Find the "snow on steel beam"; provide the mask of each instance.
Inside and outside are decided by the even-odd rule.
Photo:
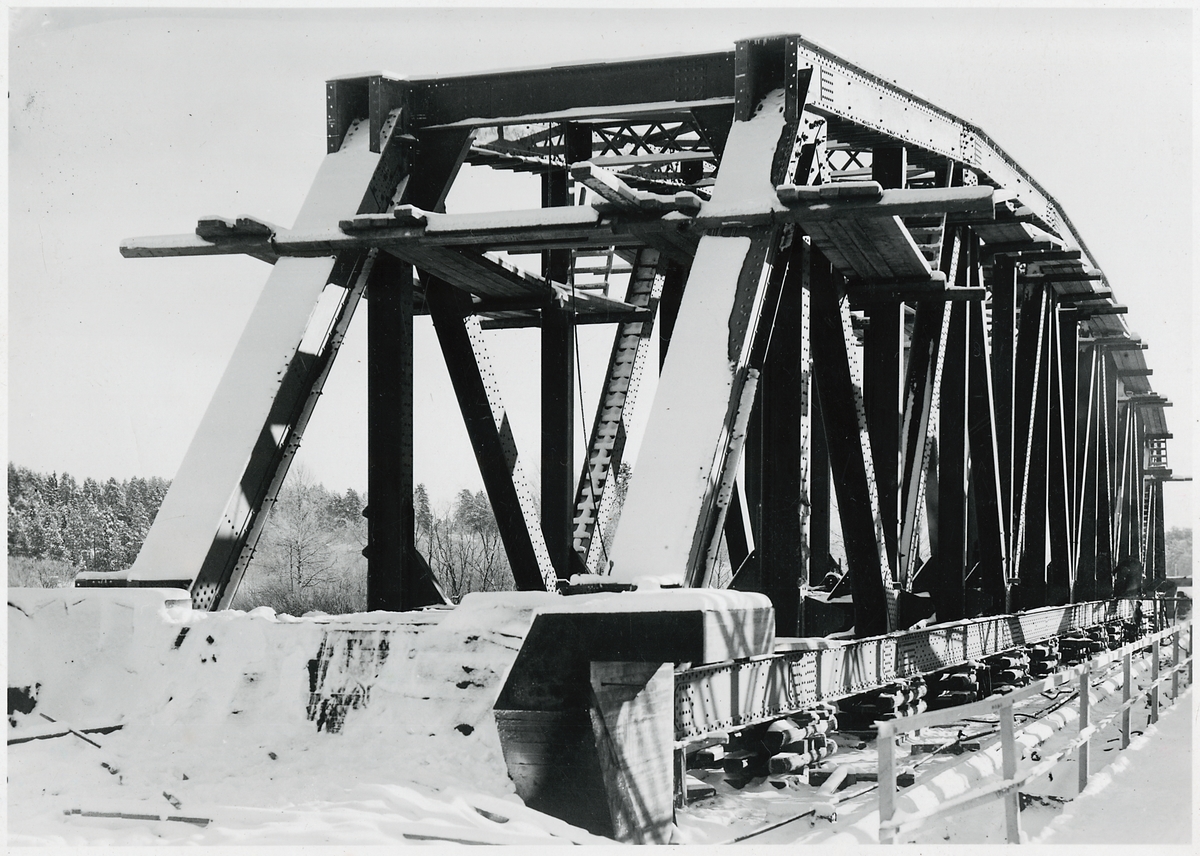
[[[233,593],[229,585],[244,567],[243,549],[253,534],[264,502],[277,489],[311,408],[308,400],[317,392],[339,340],[306,334],[331,277],[344,277],[346,287],[366,275],[364,267],[340,265],[334,257],[278,260],[271,273],[136,560],[127,575],[130,585],[151,581],[187,581],[198,609],[224,605]],[[380,157],[368,149],[366,122],[355,122],[338,152],[326,156],[297,218],[298,228],[320,230],[363,208],[364,192],[377,177]],[[333,308],[335,316],[352,310],[343,296]],[[329,315],[317,320],[329,323]]]
[[[567,117],[578,118],[609,115],[630,115],[648,111],[674,113],[699,104],[732,103],[734,94],[734,52],[709,53],[454,76],[410,80],[414,125],[424,127],[452,124],[481,126],[516,122],[525,123]]]
[[[780,235],[776,229],[754,229],[726,235],[706,235],[699,241],[639,457],[638,470],[631,483],[613,551],[613,576],[625,580],[646,576],[665,576],[692,584],[703,584],[714,555],[749,414],[749,397],[755,375],[747,365]],[[791,161],[807,87],[807,75],[788,76],[784,68],[767,63],[759,72],[771,75],[771,92],[742,112],[750,118],[732,124],[711,201],[704,205],[716,216],[729,217],[781,208],[774,193]],[[763,81],[750,81],[743,89],[756,98]],[[739,62],[739,74],[755,74],[755,66]],[[769,42],[750,51],[774,51]]]

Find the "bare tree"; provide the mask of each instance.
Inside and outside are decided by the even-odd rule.
[[[323,486],[316,483],[310,471],[301,463],[292,467],[271,511],[259,550],[264,568],[276,575],[291,593],[302,592],[330,581],[337,566],[335,551],[335,524],[329,512],[330,496]]]
[[[456,603],[470,591],[490,591],[511,589],[513,585],[512,575],[489,500],[484,492],[460,491],[451,507],[439,514],[433,514],[423,487],[419,485],[414,494],[418,542],[426,551],[430,566],[448,596]]]

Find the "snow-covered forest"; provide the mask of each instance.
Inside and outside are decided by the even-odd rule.
[[[67,585],[79,570],[120,571],[132,565],[170,483],[160,477],[79,481],[67,473],[44,474],[10,463],[8,469],[8,585],[13,586],[54,587]],[[333,614],[366,610],[366,561],[361,552],[368,542],[364,510],[368,498],[351,488],[342,493],[329,490],[301,465],[292,467],[268,519],[254,557],[232,606],[243,609],[265,606],[296,616],[315,609]],[[512,589],[513,579],[486,493],[461,489],[450,503],[435,504],[422,484],[414,492],[417,543],[449,597],[457,603],[468,592]]]
[[[118,571],[131,566],[170,483],[161,477],[78,481],[67,473],[42,474],[8,463],[8,585],[13,586],[52,587],[66,585],[79,570]],[[255,556],[232,606],[243,610],[266,605],[279,612],[299,615],[314,609],[333,614],[366,610],[366,521],[362,513],[368,498],[351,488],[340,494],[325,487],[301,464],[292,468],[267,521]],[[450,503],[434,504],[423,483],[414,490],[416,541],[448,596],[456,603],[468,592],[513,589],[513,578],[490,504],[484,491],[460,490]],[[1192,564],[1192,529],[1175,527],[1167,532],[1167,565],[1169,576],[1189,576]],[[625,463],[617,480],[618,500],[613,517],[619,516],[623,493],[632,471]],[[608,528],[606,543],[615,527]]]

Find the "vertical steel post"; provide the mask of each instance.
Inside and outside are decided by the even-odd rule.
[[[802,434],[804,412],[807,407],[806,341],[808,337],[806,306],[809,254],[797,239],[791,251],[771,330],[760,330],[759,337],[769,336],[758,386],[756,413],[757,430],[748,432],[744,457],[748,505],[757,510],[754,536],[760,591],[769,596],[775,608],[777,636],[794,636],[799,632],[800,584],[808,579],[803,567],[804,546],[800,538],[804,495],[802,456],[808,441]]]
[[[830,569],[830,529],[831,521],[829,449],[824,426],[823,414],[818,385],[811,383],[810,390],[812,407],[811,414],[811,453],[808,477],[809,517],[809,535],[808,578],[811,584],[820,586]]]
[[[966,591],[967,555],[967,426],[966,422],[967,394],[967,305],[962,301],[949,305],[950,320],[946,356],[942,375],[941,402],[938,443],[938,545],[936,557],[939,583],[934,593],[938,622],[968,618]]]
[[[367,415],[368,483],[369,498],[367,596],[368,610],[411,610],[428,604],[417,597],[417,583],[420,573],[415,557],[413,491],[413,267],[384,252],[377,259],[368,284],[367,357],[368,411]]]
[[[573,502],[575,493],[574,442],[577,417],[575,413],[575,326],[572,310],[556,302],[541,310],[541,519],[543,533],[552,564],[559,579],[566,579],[584,567],[573,550]],[[563,168],[553,168],[542,176],[542,207],[566,206],[571,204],[568,167],[572,163],[591,158],[591,131],[588,126],[568,124],[563,126]],[[566,286],[571,278],[572,256],[570,250],[551,250],[542,253],[542,272],[545,279]]]
[[[999,255],[994,257],[992,271],[991,356],[997,443],[1001,481],[1000,494],[1003,505],[1003,513],[1009,523],[1008,530],[1013,519],[1012,502],[1013,464],[1013,388],[1018,290],[1016,283],[1017,267],[1011,256]]]

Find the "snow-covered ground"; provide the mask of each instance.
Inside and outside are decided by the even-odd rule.
[[[156,611],[136,594],[114,594],[98,606],[94,590],[74,604],[68,599],[10,592],[10,686],[41,682],[35,712],[11,718],[9,739],[58,730],[41,713],[81,730],[123,723],[117,732],[85,735],[100,747],[72,735],[8,746],[8,839],[10,844],[383,844],[444,840],[517,844],[590,840],[589,834],[522,806],[506,773],[491,706],[535,610],[554,595],[512,595],[496,600],[469,597],[457,609],[403,614],[372,613],[324,620],[277,617],[268,611],[218,613]],[[72,810],[208,819],[205,825],[179,820],[139,820],[71,814]],[[317,727],[324,711],[326,720],[345,714],[339,732]],[[316,679],[327,692],[313,694]]]
[[[1064,807],[1061,814],[1050,822],[1041,833],[1031,838],[1031,843],[1064,844],[1188,844],[1192,843],[1196,812],[1193,796],[1193,766],[1191,762],[1193,699],[1190,691],[1181,694],[1180,703],[1164,709],[1157,724],[1146,727],[1145,733],[1134,738],[1125,751],[1111,750],[1116,754],[1111,764],[1092,778],[1084,791]]]
[[[9,740],[62,732],[67,724],[84,733],[16,743],[8,747],[8,843],[13,844],[393,845],[399,843],[561,844],[606,841],[522,805],[506,772],[491,707],[536,610],[562,606],[554,595],[470,596],[455,610],[295,619],[268,611],[199,613],[163,604],[164,594],[130,589],[78,594],[14,590],[9,595],[9,686],[39,686],[34,712],[10,716]],[[1145,707],[1134,708],[1135,742],[1122,753],[1113,727],[1097,735],[1092,750],[1092,784],[1077,796],[1073,760],[1023,790],[1035,795],[1021,814],[1027,840],[1042,843],[1188,843],[1191,829],[1191,690],[1163,705],[1160,723],[1148,726]],[[869,843],[878,839],[877,791],[862,783],[833,796],[818,793],[801,777],[777,777],[736,790],[712,776],[718,794],[678,813],[678,841],[711,845],[755,833],[745,844]],[[995,780],[999,765],[993,725],[977,721],[966,726],[983,741],[980,751],[958,756],[901,756],[901,765],[917,767],[917,784],[901,793],[901,811]],[[1002,842],[1004,813],[999,802],[927,826],[904,840],[929,844]],[[1025,728],[1026,766],[1074,736],[1074,706],[1064,694],[1061,701],[1035,696],[1039,724]],[[1120,704],[1119,666],[1094,676],[1093,720]],[[872,745],[837,735],[841,748],[829,765],[873,762]],[[1133,680],[1145,685],[1148,664],[1138,660]],[[107,734],[89,729],[122,725]],[[103,812],[142,817],[96,817]]]

